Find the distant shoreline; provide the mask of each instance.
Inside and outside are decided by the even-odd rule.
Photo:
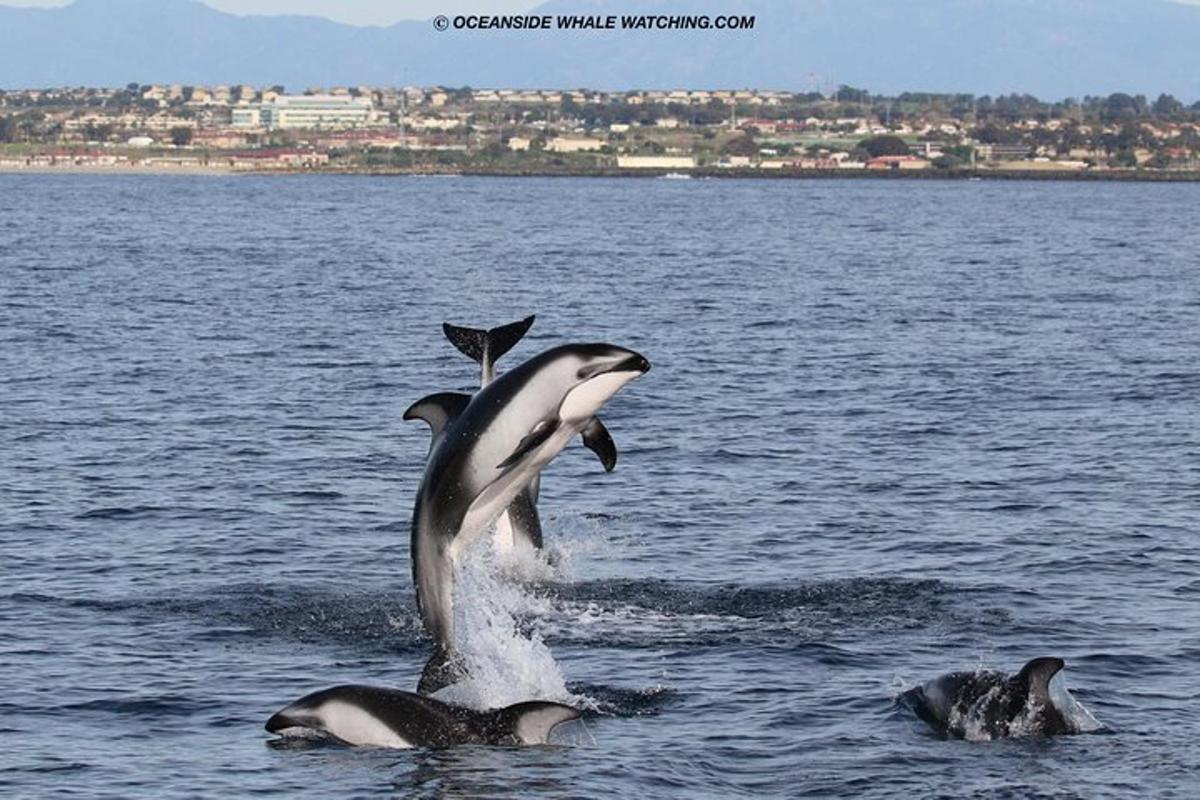
[[[98,175],[177,176],[352,175],[382,177],[423,176],[451,176],[531,178],[656,178],[675,176],[686,179],[841,180],[881,179],[886,180],[956,181],[969,180],[1029,180],[1033,181],[1183,183],[1200,182],[1200,170],[1037,170],[964,169],[948,170],[925,169],[919,170],[710,168],[694,168],[689,170],[597,168],[526,169],[473,167],[414,168],[305,168],[237,169],[221,166],[177,166],[133,165],[111,166],[83,165],[55,166],[16,166],[0,165],[0,175]]]

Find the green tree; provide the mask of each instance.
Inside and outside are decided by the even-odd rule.
[[[87,141],[91,141],[104,142],[109,140],[113,133],[113,126],[108,124],[97,125],[93,123],[88,123],[84,129],[84,136]]]
[[[1145,109],[1144,97],[1139,96],[1135,97],[1124,93],[1112,93],[1103,103],[1102,116],[1108,121],[1127,119],[1140,115]]]
[[[1109,160],[1109,166],[1123,168],[1133,168],[1137,167],[1137,160],[1135,154],[1130,150],[1120,150]]]
[[[955,145],[944,148],[943,152],[948,156],[958,159],[962,163],[970,163],[974,154],[974,147],[966,144]]]
[[[185,147],[191,144],[193,137],[193,130],[189,127],[176,127],[171,129],[170,134],[171,140],[173,144],[179,147]]]
[[[1182,103],[1172,95],[1163,93],[1159,95],[1152,107],[1154,114],[1161,116],[1168,116],[1182,112],[1184,107]]]
[[[753,156],[757,154],[757,147],[751,137],[747,135],[741,135],[730,140],[721,147],[721,153],[726,155],[741,156]]]
[[[1088,142],[1087,136],[1074,124],[1060,130],[1060,137],[1056,147],[1056,152],[1060,155],[1068,155],[1073,149],[1085,147]]]
[[[1009,143],[1013,142],[1016,137],[1013,131],[1006,127],[995,123],[989,123],[972,131],[972,136],[980,142],[986,144]]]
[[[0,142],[6,143],[10,143],[16,140],[17,127],[11,116],[0,116]]]
[[[488,161],[497,161],[502,159],[507,155],[508,150],[505,146],[498,142],[491,142],[482,148],[479,153],[481,158]]]
[[[842,85],[837,89],[835,97],[838,102],[855,103],[865,103],[870,93],[866,90],[846,85]]]
[[[881,136],[870,137],[859,142],[858,148],[863,150],[873,158],[888,155],[909,155],[909,146],[904,140],[897,136],[891,135],[879,135]]]

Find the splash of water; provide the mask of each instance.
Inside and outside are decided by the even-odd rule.
[[[1064,676],[1060,672],[1052,678],[1048,686],[1051,700],[1071,728],[1081,733],[1090,733],[1102,730],[1106,727],[1079,701],[1067,690]]]
[[[466,553],[459,566],[456,581],[455,626],[457,634],[456,645],[466,664],[468,678],[435,694],[438,699],[479,709],[500,707],[535,699],[577,704],[583,700],[568,691],[564,674],[551,653],[535,623],[526,622],[545,612],[545,602],[528,593],[515,577],[544,577],[554,571],[541,555],[509,550],[498,553],[492,537],[481,537],[481,541]]]

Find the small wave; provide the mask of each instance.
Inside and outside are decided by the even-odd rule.
[[[874,613],[882,606],[897,607],[907,606],[920,599],[931,601],[960,591],[936,579],[856,578],[790,586],[770,585],[706,584],[658,579],[617,579],[569,584],[550,584],[543,587],[552,597],[565,600],[585,601],[603,604],[630,604],[672,613],[722,615],[756,618],[780,615],[799,608],[835,608],[863,613]]]
[[[343,493],[335,491],[313,490],[298,490],[279,493],[275,496],[300,500],[323,501],[330,501],[343,499],[345,496]]]
[[[55,759],[53,763],[30,766],[6,767],[0,768],[0,772],[15,772],[37,774],[48,774],[82,772],[95,769],[95,765],[74,761],[60,761]]]
[[[782,643],[792,648],[801,643],[819,642],[852,629],[887,631],[940,625],[948,621],[976,620],[983,614],[974,603],[962,603],[965,591],[934,580],[882,579],[856,579],[789,586],[708,585],[660,580],[617,580],[570,584],[540,584],[531,588],[543,600],[539,631],[551,642],[571,642],[635,648],[670,646],[717,647],[733,644],[770,647]]]
[[[308,586],[269,586],[261,584],[247,584],[220,588],[204,594],[172,597],[149,596],[108,600],[82,599],[65,600],[42,595],[23,595],[25,602],[64,603],[70,606],[159,619],[166,617],[189,617],[203,623],[207,635],[213,638],[255,640],[276,638],[318,645],[336,645],[362,651],[392,654],[424,651],[428,646],[408,593],[392,592],[343,592]]]
[[[57,710],[73,715],[80,713],[96,712],[148,718],[157,718],[187,716],[208,710],[212,704],[182,696],[170,695],[155,697],[125,697],[101,699],[59,706]]]
[[[567,686],[573,694],[591,700],[593,713],[624,718],[654,715],[666,708],[681,701],[683,695],[674,689],[660,685],[643,689],[631,689],[591,684],[572,684]]]
[[[92,519],[140,519],[167,510],[157,506],[140,505],[129,507],[107,507],[89,510],[76,515],[75,519],[83,520]]]

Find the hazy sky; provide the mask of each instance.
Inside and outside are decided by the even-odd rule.
[[[227,12],[239,14],[300,14],[325,17],[347,23],[363,25],[386,25],[405,19],[426,19],[438,14],[471,13],[486,13],[495,14],[525,11],[539,4],[540,0],[201,0],[207,5]],[[0,5],[49,7],[68,5],[71,0],[0,0]]]
[[[540,0],[202,0],[208,5],[228,12],[240,14],[302,14],[325,17],[347,23],[363,25],[387,25],[403,19],[426,19],[438,14],[471,13],[510,13],[528,10],[539,4]],[[67,5],[71,0],[0,0],[0,5],[49,7]],[[1200,0],[1174,0],[1172,1],[1200,5]]]

